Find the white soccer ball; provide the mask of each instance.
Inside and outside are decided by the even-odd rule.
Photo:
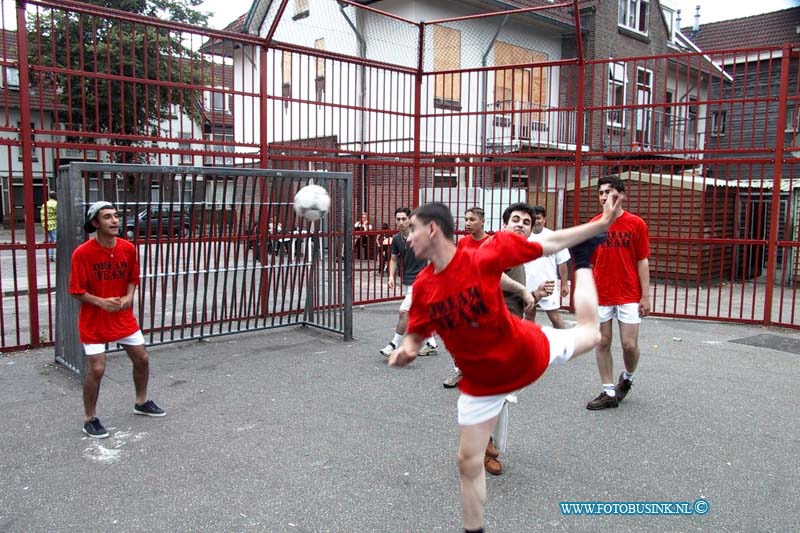
[[[326,189],[318,185],[307,185],[299,190],[294,197],[294,208],[296,213],[308,221],[316,221],[326,215],[330,207],[330,197]]]

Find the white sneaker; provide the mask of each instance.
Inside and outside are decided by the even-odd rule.
[[[397,347],[393,342],[389,342],[384,348],[380,350],[380,352],[384,357],[389,358]]]
[[[460,370],[455,370],[443,383],[444,388],[454,388],[461,379],[462,378],[462,374]]]
[[[430,343],[426,343],[419,351],[419,356],[432,356],[438,354],[438,348],[434,346],[433,347]]]

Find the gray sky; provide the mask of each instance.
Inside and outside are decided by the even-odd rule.
[[[684,27],[692,25],[694,20],[695,6],[701,5],[701,24],[734,18],[738,18],[766,12],[779,10],[800,5],[800,0],[664,0],[673,4],[682,11],[681,24]],[[221,29],[234,20],[240,15],[248,12],[253,2],[252,0],[207,0],[201,5],[200,10],[215,13],[210,20],[211,27]],[[381,8],[379,4],[374,7]]]

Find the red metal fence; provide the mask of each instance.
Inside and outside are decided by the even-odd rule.
[[[392,231],[394,208],[435,200],[447,202],[457,217],[472,204],[484,207],[490,229],[498,230],[501,209],[517,199],[547,207],[549,228],[571,226],[597,212],[596,179],[618,173],[628,181],[627,207],[649,222],[652,242],[652,303],[655,315],[800,327],[796,294],[800,272],[799,203],[800,48],[797,44],[753,49],[671,53],[654,56],[583,60],[579,41],[571,57],[551,30],[527,31],[512,19],[533,9],[420,23],[347,2],[317,3],[322,13],[295,13],[287,1],[270,3],[258,36],[197,28],[66,1],[31,1],[18,6],[15,20],[3,19],[0,47],[3,86],[0,90],[0,163],[3,167],[0,246],[0,284],[4,303],[0,321],[0,348],[4,351],[53,343],[55,263],[48,262],[39,209],[60,165],[71,161],[125,162],[341,171],[353,173],[353,214],[367,213],[370,225],[355,232],[353,290],[356,303],[383,301],[400,296],[387,288],[378,239]],[[321,34],[303,30],[305,21],[322,15],[330,22]],[[535,45],[523,46],[523,39],[538,39]]]

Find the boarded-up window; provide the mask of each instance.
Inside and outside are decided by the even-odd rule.
[[[546,107],[548,100],[548,71],[546,67],[522,67],[510,69],[501,69],[496,72],[494,89],[495,99],[495,111],[513,111],[513,127],[516,137],[529,137],[533,131],[546,131],[546,117],[540,110]],[[497,41],[494,48],[494,60],[496,66],[533,64],[547,61],[547,55],[540,52]]]
[[[461,36],[460,31],[440,26],[433,26],[433,65],[434,71],[441,71],[456,70],[461,68]],[[461,73],[435,74],[434,106],[446,109],[460,109],[461,93]]]
[[[495,79],[495,100],[506,106],[514,102],[543,106],[547,101],[547,69],[543,67],[526,67],[522,68],[498,70]],[[498,41],[494,47],[495,65],[499,66],[536,63],[547,61],[547,56],[543,53]]]

